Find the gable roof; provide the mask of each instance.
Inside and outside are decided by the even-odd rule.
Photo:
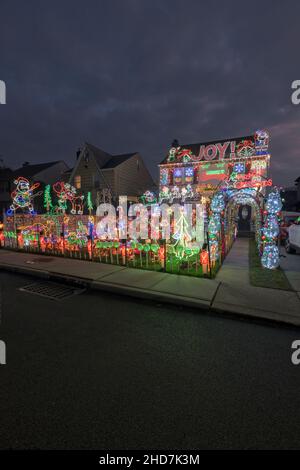
[[[87,151],[92,153],[93,154],[97,164],[99,168],[101,168],[108,162],[111,157],[111,155],[104,151],[87,142],[86,142],[84,147],[83,154],[84,155],[85,155]]]
[[[105,169],[113,168],[119,165],[129,159],[133,156],[137,154],[139,152],[132,152],[134,153],[129,153],[125,154],[117,155],[112,156],[110,159],[102,168]]]
[[[32,164],[25,165],[15,170],[14,170],[13,174],[16,176],[23,176],[27,178],[29,178],[33,177],[42,171],[55,165],[62,162],[63,161],[55,161],[51,162],[38,164]]]
[[[87,151],[93,154],[99,169],[107,169],[114,168],[130,158],[139,152],[134,152],[123,154],[116,155],[112,155],[87,142],[86,141],[82,154],[85,155]]]

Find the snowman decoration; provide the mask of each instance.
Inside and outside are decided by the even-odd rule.
[[[13,215],[17,209],[28,209],[29,214],[33,215],[35,214],[33,204],[32,202],[33,198],[41,194],[40,192],[33,194],[34,190],[40,186],[40,183],[34,183],[31,187],[28,180],[24,177],[19,177],[13,182],[16,186],[15,190],[11,194],[12,199],[12,203],[10,207],[7,212],[7,215]]]

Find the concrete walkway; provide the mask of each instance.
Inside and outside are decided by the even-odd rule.
[[[238,238],[226,258],[216,278],[220,285],[213,303],[214,309],[243,313],[252,316],[290,323],[299,325],[300,315],[300,305],[299,298],[296,292],[287,291],[275,289],[256,287],[250,284],[248,259],[249,241],[247,238]]]
[[[300,300],[296,292],[259,288],[251,286],[249,282],[248,255],[248,239],[238,239],[233,246],[217,276],[214,280],[129,268],[114,265],[32,254],[0,249],[0,268],[25,273],[43,278],[83,284],[93,289],[100,290],[179,305],[204,309],[208,311],[235,314],[287,323],[300,326]]]

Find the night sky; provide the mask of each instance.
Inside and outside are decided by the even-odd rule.
[[[293,185],[295,178],[300,175],[299,153],[300,141],[300,105],[296,106],[291,103],[291,82],[300,78],[299,46],[300,42],[300,1],[263,1],[137,0],[57,1],[45,2],[1,0],[0,53],[0,79],[7,83],[7,105],[0,105],[0,153],[6,164],[15,168],[27,160],[32,163],[63,159],[73,167],[77,147],[87,141],[113,154],[137,151],[141,153],[153,175],[158,176],[157,165],[164,157],[173,139],[186,144],[251,134],[260,127],[270,131],[272,160],[271,173],[276,184]]]

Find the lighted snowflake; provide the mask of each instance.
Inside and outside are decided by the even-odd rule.
[[[243,162],[238,162],[234,164],[233,168],[233,172],[236,173],[240,174],[241,173],[245,173],[245,163]]]

